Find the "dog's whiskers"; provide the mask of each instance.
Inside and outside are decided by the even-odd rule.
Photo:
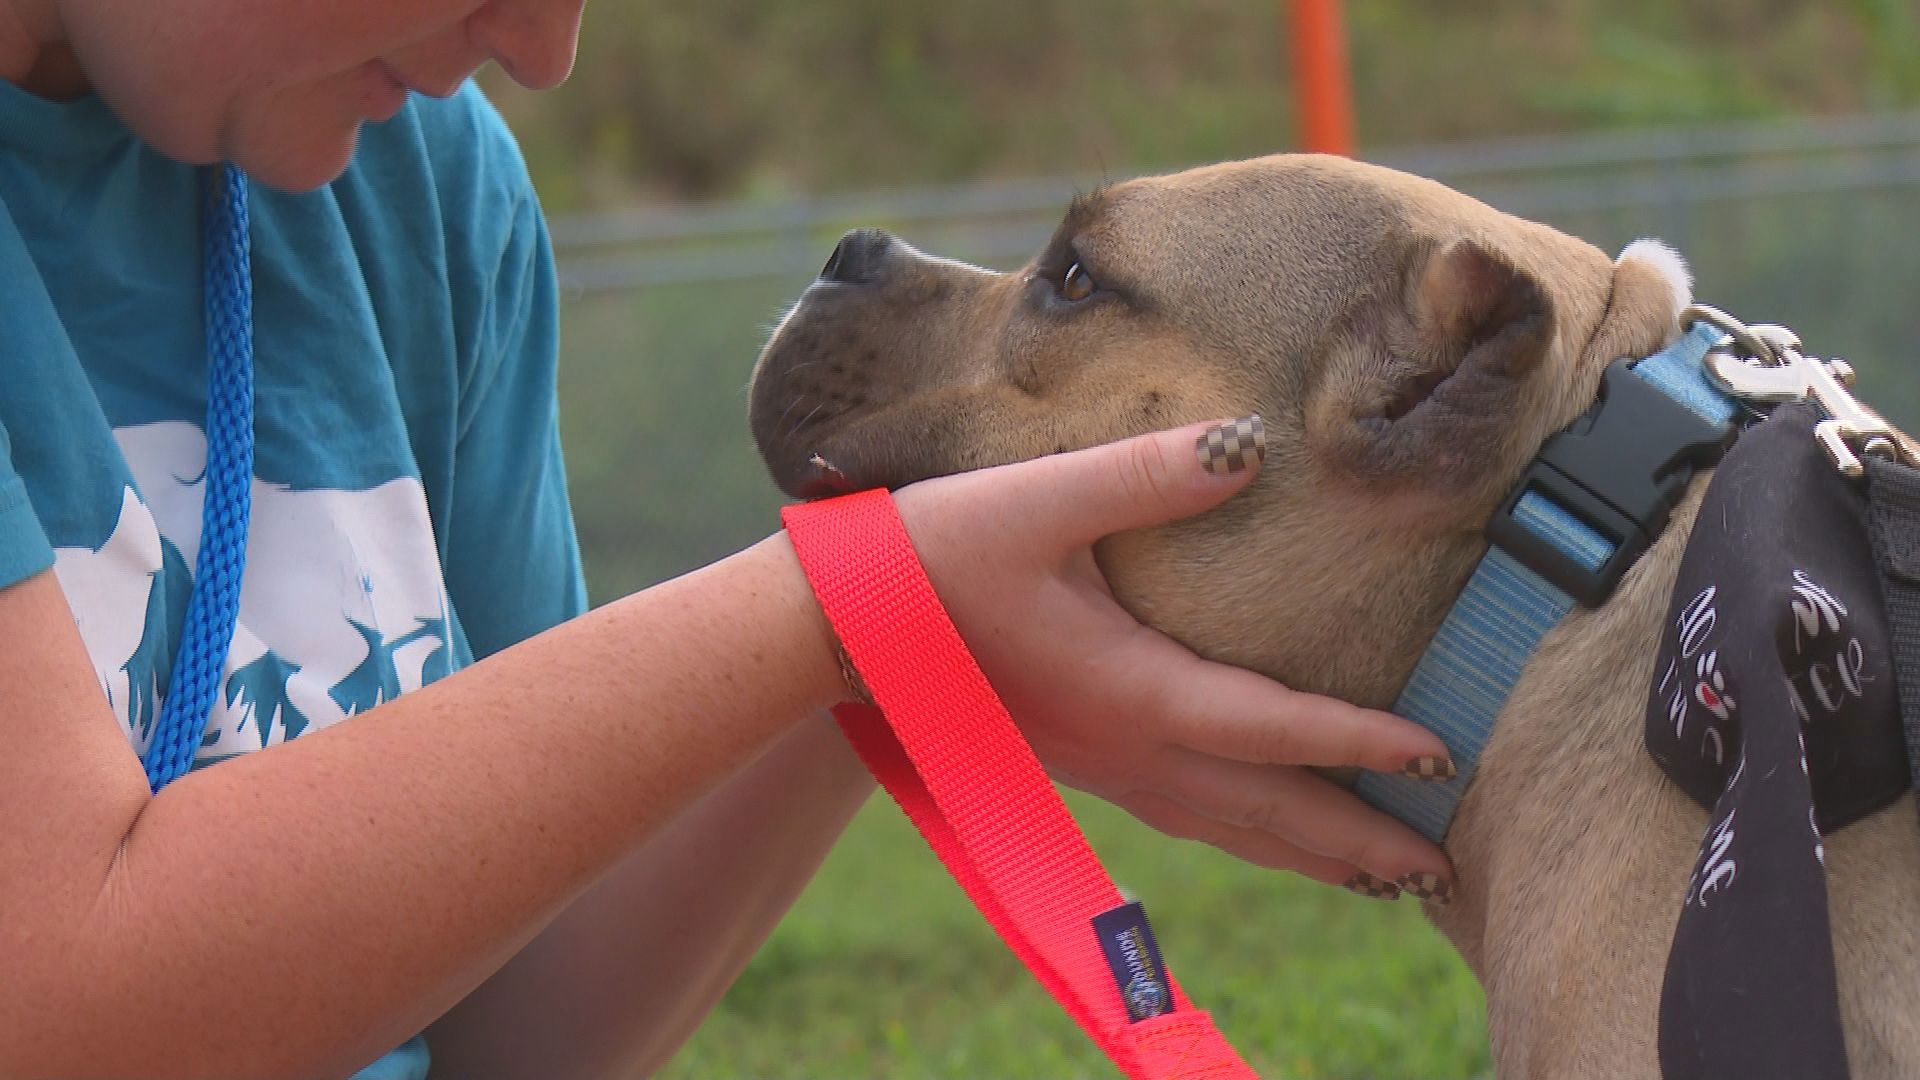
[[[794,408],[804,400],[804,395],[794,395],[773,425],[776,431],[780,431],[780,426],[792,412]],[[807,360],[789,369],[788,375],[820,362],[819,360]],[[793,432],[787,432],[776,436],[776,441],[783,442],[787,436],[799,430],[797,424]]]
[[[787,440],[799,434],[827,403],[824,399],[817,402],[812,409],[795,424],[786,435]]]
[[[773,445],[785,449],[789,444],[827,403],[822,398],[799,420],[783,430],[779,428],[780,421],[776,421],[775,427],[779,432],[773,440]],[[796,397],[781,415],[781,421],[792,411],[793,407],[803,401],[803,397]]]

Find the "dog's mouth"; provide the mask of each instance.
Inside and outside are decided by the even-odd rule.
[[[894,488],[926,474],[910,440],[902,439],[899,392],[891,383],[894,375],[880,359],[892,344],[874,331],[875,317],[857,295],[836,295],[823,304],[811,288],[767,343],[749,387],[750,426],[757,447],[777,486],[790,497],[812,501],[879,487]]]
[[[871,405],[869,377],[855,358],[833,353],[846,350],[846,337],[830,345],[821,340],[828,332],[811,291],[796,304],[763,351],[750,385],[749,406],[752,435],[776,485],[790,497],[811,500],[836,496],[876,485],[855,478],[862,472],[831,445],[834,434]]]
[[[749,425],[756,445],[777,487],[792,498],[815,500],[876,488],[893,489],[929,478],[1050,453],[1059,440],[1038,423],[995,433],[974,414],[997,393],[1001,357],[996,353],[1007,305],[1018,299],[1002,287],[1010,277],[923,254],[877,230],[857,230],[843,239],[833,258],[776,327],[755,365],[748,392]]]
[[[858,483],[822,454],[815,451],[806,460],[807,472],[786,488],[787,494],[805,501],[812,501],[840,496],[880,485]]]
[[[809,502],[879,487],[894,488],[908,481],[886,435],[868,430],[872,413],[868,402],[831,399],[817,388],[799,390],[776,378],[769,387],[755,387],[793,418],[777,424],[755,426],[755,435],[762,458],[777,487],[788,496]]]

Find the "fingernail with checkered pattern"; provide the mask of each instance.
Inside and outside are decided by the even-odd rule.
[[[1413,872],[1398,879],[1397,884],[1408,893],[1422,901],[1438,905],[1445,905],[1451,901],[1453,892],[1452,884],[1437,874],[1429,872]]]
[[[1450,758],[1442,755],[1431,755],[1413,758],[1403,767],[1402,772],[1408,777],[1419,780],[1442,782],[1452,780],[1458,775],[1457,770]]]
[[[1258,414],[1222,423],[1210,428],[1196,439],[1196,452],[1201,465],[1214,475],[1223,476],[1238,472],[1263,460],[1266,450],[1266,435],[1264,422]]]
[[[1400,890],[1394,883],[1383,880],[1365,872],[1359,872],[1343,884],[1345,888],[1359,895],[1375,899],[1394,900],[1400,896]]]

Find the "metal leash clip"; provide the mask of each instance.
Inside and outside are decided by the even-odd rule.
[[[1852,479],[1865,475],[1861,457],[1875,457],[1920,467],[1920,445],[1850,393],[1856,374],[1846,360],[1805,356],[1800,338],[1789,328],[1772,324],[1749,325],[1716,308],[1695,303],[1681,314],[1682,325],[1703,321],[1728,335],[1706,355],[1706,368],[1712,380],[1733,397],[1758,406],[1810,400],[1830,417],[1816,425],[1815,436],[1840,472]]]

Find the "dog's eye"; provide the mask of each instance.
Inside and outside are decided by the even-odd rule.
[[[1087,299],[1098,287],[1079,262],[1074,262],[1066,271],[1062,278],[1060,286],[1060,294],[1063,299],[1075,302]]]

